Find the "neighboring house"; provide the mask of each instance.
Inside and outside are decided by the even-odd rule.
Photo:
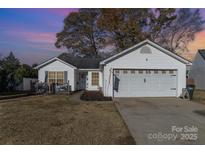
[[[194,82],[197,90],[198,89],[205,90],[205,49],[201,49],[203,50],[199,50],[196,55],[193,61],[193,64],[190,70],[190,74],[189,76],[194,79]]]
[[[59,84],[69,82],[72,91],[84,89],[87,90],[102,90],[105,96],[118,97],[178,97],[182,92],[182,88],[186,88],[186,67],[192,63],[189,61],[163,48],[157,44],[148,40],[145,40],[132,47],[121,52],[105,60],[86,58],[74,58],[65,53],[57,57],[51,59],[37,66],[38,72],[38,77],[39,81],[44,82],[52,83],[54,82]]]

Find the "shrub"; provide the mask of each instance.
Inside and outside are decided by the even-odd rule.
[[[81,100],[90,101],[112,101],[112,98],[110,97],[105,97],[101,91],[84,91],[80,98]]]

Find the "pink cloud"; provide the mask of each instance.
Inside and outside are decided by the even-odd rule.
[[[189,59],[192,60],[195,56],[196,52],[197,54],[198,49],[205,49],[205,30],[202,31],[195,34],[195,38],[193,42],[189,43],[188,47],[189,51],[190,52],[184,52],[183,55],[184,57]]]
[[[41,44],[37,43],[39,44],[34,43],[29,45],[31,48],[36,48],[37,49],[50,51],[55,52],[64,52],[67,50],[64,48],[59,48],[61,49],[56,48],[54,44]]]
[[[26,8],[22,8],[17,10],[20,11],[27,13],[27,12],[32,13],[36,11],[39,12],[39,11],[52,13],[57,15],[64,16],[68,15],[70,12],[75,12],[79,10],[78,8],[30,8],[24,9]]]
[[[63,16],[67,16],[70,12],[75,12],[79,10],[76,8],[52,8],[54,9],[49,9],[50,12]]]
[[[14,40],[19,40],[21,45],[24,44],[22,45],[26,48],[30,47],[29,48],[33,50],[34,48],[35,50],[38,49],[40,51],[48,51],[54,53],[56,52],[57,53],[65,52],[67,50],[64,48],[59,48],[61,49],[56,48],[54,44],[55,44],[56,39],[55,34],[57,33],[53,32],[34,32],[18,30],[19,31],[14,30],[16,31],[7,31],[7,35],[11,35],[9,36],[16,39]]]
[[[19,31],[8,31],[7,34],[15,37],[17,36],[19,38],[28,42],[39,43],[47,43],[51,44],[50,43],[54,44],[56,40],[56,36],[55,38],[56,33],[52,32],[33,32],[25,31],[21,31],[17,30]]]
[[[195,40],[189,44],[189,49],[193,51],[195,50],[195,51],[201,48],[205,48],[205,30],[202,31],[195,34]]]
[[[22,35],[26,40],[27,38],[27,41],[39,43],[54,43],[56,39],[55,34],[56,33],[48,32],[26,32],[22,33]]]

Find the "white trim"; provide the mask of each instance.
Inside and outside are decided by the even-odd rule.
[[[63,73],[63,78],[59,78],[62,79],[63,79],[63,84],[65,82],[64,73],[64,71],[48,71],[48,80],[47,78],[48,81],[47,81],[50,85],[49,80],[51,79],[52,81],[52,79],[56,81],[54,82],[57,83],[58,79],[59,79],[57,74],[60,72],[61,73]],[[49,78],[49,72],[54,72],[54,78]]]
[[[88,71],[87,77],[87,81],[86,90],[92,90],[90,91],[95,90],[93,91],[99,90],[100,87],[102,87],[102,74],[104,74],[100,71],[98,70],[94,70],[92,71]],[[99,76],[98,85],[92,85],[92,73],[94,72],[98,73]]]
[[[77,69],[80,71],[100,71],[100,69]]]
[[[48,65],[47,64],[56,60],[61,62],[75,69],[76,69],[78,68],[62,60],[57,57],[55,57],[51,59],[46,61],[39,65],[35,67],[34,68],[34,69],[38,69],[44,66],[44,65]]]
[[[33,68],[35,69],[39,69],[42,65],[54,60],[56,57],[52,57],[54,58],[51,58],[45,61],[38,65]]]
[[[149,40],[148,41],[147,43],[153,44],[152,45],[157,47],[164,51],[169,55],[175,57],[177,60],[178,58],[180,62],[180,59],[182,61],[188,65],[188,64],[192,65],[192,63],[191,62],[187,60],[182,57],[178,56],[180,55],[175,54],[172,52],[168,50],[153,42]]]
[[[112,60],[112,59],[117,57],[127,52],[132,49],[137,47],[146,42],[148,40],[145,40],[141,42],[123,51],[108,58],[100,62],[100,65],[104,65],[107,61]]]
[[[143,41],[123,51],[108,58],[100,62],[100,65],[105,65],[106,63],[107,62],[124,54],[125,54],[131,50],[139,47],[143,44],[146,43],[158,48],[163,51],[170,56],[175,58],[181,62],[183,62],[187,64],[192,65],[192,63],[187,60],[186,60],[183,58],[175,54],[164,48],[163,48],[157,44],[147,39]]]

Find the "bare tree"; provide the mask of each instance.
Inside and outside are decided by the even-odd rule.
[[[178,51],[182,52],[184,51],[188,51],[187,47],[188,43],[189,43],[194,40],[194,37],[196,33],[201,31],[202,29],[203,31],[203,25],[205,22],[202,17],[200,13],[199,9],[194,10],[188,9],[179,9],[177,12],[177,18],[166,28],[161,31],[159,36],[153,41],[155,41],[161,44],[166,48],[174,52]]]

